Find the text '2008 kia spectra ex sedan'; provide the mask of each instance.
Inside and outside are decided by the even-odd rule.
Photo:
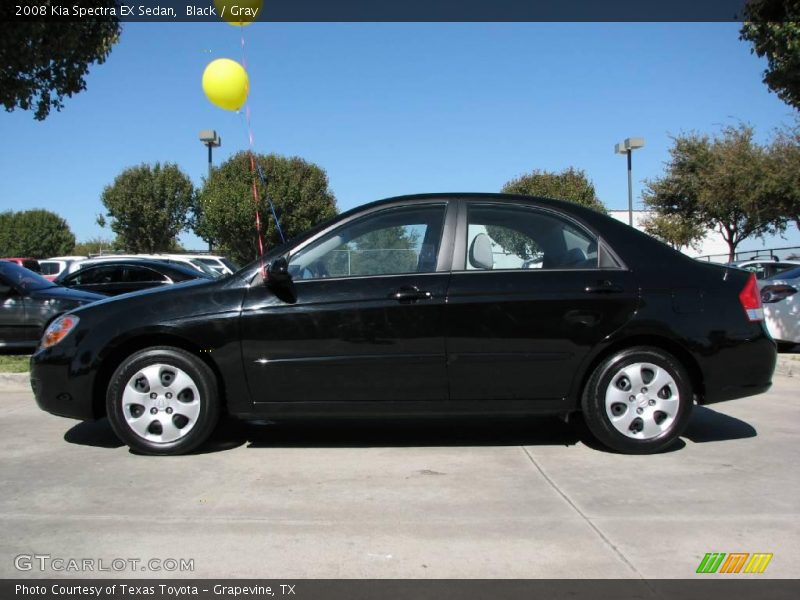
[[[511,415],[582,412],[591,431],[604,444],[623,453],[649,453],[665,449],[684,431],[694,402],[708,403],[756,394],[769,389],[776,359],[776,346],[766,331],[755,276],[738,269],[697,262],[616,220],[573,203],[511,195],[439,194],[388,199],[354,209],[267,253],[264,258],[221,280],[191,282],[100,302],[64,315],[50,326],[32,360],[31,380],[39,407],[55,414],[81,419],[108,417],[116,434],[135,450],[156,455],[190,452],[210,436],[221,412],[253,419],[297,417]]]

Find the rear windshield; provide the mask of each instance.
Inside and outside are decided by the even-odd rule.
[[[54,284],[38,274],[15,263],[4,261],[0,261],[0,277],[5,282],[13,286],[18,290],[22,292],[34,291],[54,286]]]

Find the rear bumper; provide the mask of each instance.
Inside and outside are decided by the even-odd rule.
[[[76,369],[67,357],[57,352],[52,352],[58,348],[56,347],[36,353],[31,358],[30,366],[31,384],[37,405],[43,410],[55,415],[82,420],[96,419],[93,400],[94,373],[90,370]]]
[[[704,375],[704,392],[699,404],[709,404],[756,395],[767,391],[771,387],[773,375],[777,361],[777,350],[775,342],[765,334],[731,343],[727,347],[719,349],[712,359],[706,359],[706,367]]]

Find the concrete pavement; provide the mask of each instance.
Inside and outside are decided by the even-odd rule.
[[[134,455],[115,438],[107,422],[77,423],[40,412],[24,385],[0,387],[0,490],[0,576],[5,578],[49,576],[363,578],[692,578],[705,552],[771,552],[775,555],[762,577],[797,577],[800,573],[800,478],[796,472],[800,440],[800,379],[778,375],[769,394],[696,409],[684,440],[672,451],[657,456],[622,456],[597,449],[580,428],[549,418],[480,422],[376,424],[311,423],[257,426],[227,421],[204,452],[186,457],[157,458]],[[100,559],[107,567],[113,559],[194,559],[193,572],[130,570],[82,573],[15,569],[14,558],[43,553],[55,558]]]

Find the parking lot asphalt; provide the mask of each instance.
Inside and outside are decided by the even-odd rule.
[[[706,552],[767,552],[775,554],[764,574],[750,577],[795,578],[800,574],[800,479],[797,468],[800,445],[800,379],[778,375],[768,394],[695,409],[687,434],[671,451],[655,456],[624,456],[597,449],[580,426],[549,418],[441,422],[244,424],[228,420],[201,453],[182,457],[149,457],[132,454],[114,436],[106,420],[83,424],[42,413],[35,405],[31,393],[19,384],[0,385],[0,532],[0,576],[4,578],[57,577],[498,578],[691,578]],[[66,559],[94,559],[95,568],[108,568],[114,559],[194,559],[193,572],[136,570],[81,572],[15,568],[15,556],[34,554]]]

